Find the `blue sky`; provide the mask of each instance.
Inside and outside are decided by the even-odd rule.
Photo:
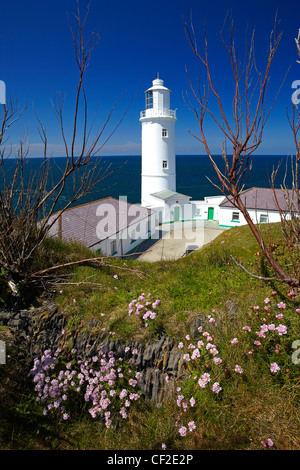
[[[240,1],[165,0],[158,2],[146,0],[93,0],[87,31],[98,30],[101,35],[101,40],[92,56],[85,83],[91,121],[97,111],[96,123],[103,123],[110,108],[125,93],[114,112],[109,129],[113,128],[134,96],[134,100],[118,130],[102,150],[102,155],[140,155],[141,133],[139,114],[144,108],[144,91],[150,86],[157,72],[172,92],[171,107],[177,109],[176,138],[176,154],[203,154],[204,150],[197,140],[188,134],[188,129],[197,133],[197,126],[195,118],[184,102],[182,95],[189,87],[185,66],[194,81],[204,76],[203,70],[191,51],[184,34],[182,16],[188,20],[191,10],[199,45],[203,37],[203,26],[205,20],[208,39],[209,54],[214,77],[226,101],[226,110],[230,113],[230,67],[219,35],[227,10],[231,8],[237,29],[236,41],[243,47],[245,30],[248,23],[249,32],[255,27],[255,43],[258,64],[265,64],[270,33],[277,8],[283,36],[272,67],[269,89],[270,100],[275,94],[288,68],[289,72],[266,127],[263,142],[258,153],[265,154],[290,154],[294,152],[292,137],[286,116],[286,110],[291,111],[292,82],[300,79],[300,69],[294,39],[297,35],[300,22],[297,1],[267,0]],[[64,116],[67,132],[70,128],[78,75],[73,52],[73,46],[67,24],[67,13],[72,14],[76,7],[76,0],[11,0],[1,3],[1,19],[0,40],[1,48],[0,79],[6,83],[7,94],[17,98],[21,106],[28,103],[31,107],[10,133],[9,144],[16,144],[19,138],[27,132],[32,156],[41,156],[41,144],[37,130],[38,126],[35,112],[46,127],[50,155],[59,156],[64,155],[59,128],[51,107],[51,100],[57,91],[65,94]],[[207,128],[213,153],[218,154],[221,149],[221,137],[208,119]],[[83,13],[87,1],[80,1]]]

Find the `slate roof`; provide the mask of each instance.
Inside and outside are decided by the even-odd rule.
[[[176,199],[177,198],[179,199],[183,197],[185,198],[189,198],[190,199],[192,197],[183,194],[166,189],[164,189],[160,191],[155,193],[152,193],[151,196],[153,196],[163,200],[167,200],[172,198]]]
[[[243,203],[247,209],[261,210],[272,211],[279,211],[275,199],[273,189],[271,188],[253,187],[243,191],[240,196]],[[288,207],[284,195],[284,191],[281,189],[275,189],[275,193],[280,207],[283,211],[287,211]],[[231,201],[233,199],[229,196],[229,200],[225,198],[225,200],[221,202],[220,207],[234,207]],[[289,191],[290,197],[294,198],[295,207],[297,207],[295,194],[290,190]]]
[[[124,229],[134,223],[139,222],[153,213],[153,211],[138,205],[128,203],[120,198],[120,200],[110,197],[104,199],[98,200],[71,208],[63,212],[61,216],[61,237],[68,240],[77,240],[89,247],[91,247],[103,240]],[[49,235],[58,236],[59,226],[58,219],[49,230]],[[57,217],[57,213],[50,218],[49,223]],[[99,224],[102,219],[104,222]]]

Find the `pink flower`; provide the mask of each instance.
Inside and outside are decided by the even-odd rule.
[[[205,388],[205,387],[210,380],[210,374],[208,373],[204,373],[200,379],[198,380],[198,384],[201,388]]]
[[[199,357],[200,357],[200,353],[198,349],[195,349],[193,352],[192,357],[191,355],[192,360],[194,360]]]
[[[186,435],[187,429],[185,426],[182,426],[179,430],[179,434],[184,437]]]
[[[277,330],[279,335],[286,334],[287,332],[287,327],[281,324],[276,328]]]
[[[115,274],[113,277],[116,279],[118,279],[118,275]]]
[[[270,367],[270,371],[273,373],[275,373],[279,371],[280,369],[280,368],[277,363],[273,362],[275,363],[271,363]]]
[[[214,356],[216,356],[217,355],[219,351],[214,347],[210,349],[210,353]]]
[[[220,364],[221,362],[222,364],[222,359],[218,357],[214,357],[213,360],[216,365]]]
[[[217,382],[216,381],[213,385],[212,390],[214,393],[218,393],[223,389],[219,386],[221,385]]]
[[[184,395],[178,395],[177,400],[177,406],[179,406],[180,408],[182,400],[184,399]]]
[[[264,300],[264,301],[266,304],[270,302],[270,300],[271,299],[267,298],[265,299]]]
[[[237,338],[233,338],[233,341],[232,339],[231,344],[237,344],[238,342]]]
[[[243,372],[243,370],[237,363],[234,370],[235,370],[235,372],[242,374]]]
[[[245,331],[246,331],[250,332],[251,330],[252,329],[248,326],[244,326],[243,329]]]
[[[267,440],[267,444],[271,447],[273,446],[273,442],[270,438]]]
[[[195,399],[193,397],[190,399],[190,403],[192,407],[195,405]]]
[[[196,430],[196,426],[194,422],[194,421],[190,421],[188,424],[189,430],[191,433],[195,428]]]
[[[256,332],[256,335],[261,338],[265,338],[265,335],[263,331],[259,331],[261,332]]]
[[[277,304],[277,307],[281,309],[285,309],[286,308],[286,304],[283,302],[281,302]]]

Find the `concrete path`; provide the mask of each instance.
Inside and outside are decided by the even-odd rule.
[[[219,227],[217,223],[209,221],[193,221],[191,222],[177,222],[170,224],[163,224],[161,227],[164,231],[160,238],[141,255],[137,258],[142,261],[153,262],[163,260],[175,260],[185,255],[187,248],[191,245],[196,246],[200,248],[210,242],[227,228]]]

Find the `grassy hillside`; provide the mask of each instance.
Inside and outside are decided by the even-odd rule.
[[[65,423],[57,418],[41,417],[33,406],[33,395],[29,388],[16,409],[14,403],[10,403],[14,425],[6,422],[6,431],[0,434],[1,448],[115,449],[181,449],[296,449],[300,447],[299,382],[299,365],[295,341],[300,340],[299,292],[291,292],[285,286],[263,281],[251,277],[233,263],[231,254],[253,273],[260,274],[264,264],[258,251],[258,246],[246,226],[225,231],[210,244],[178,261],[147,263],[131,260],[107,259],[109,266],[91,267],[77,266],[72,273],[72,284],[61,286],[55,300],[66,315],[66,329],[85,329],[90,334],[124,341],[135,340],[146,342],[162,335],[169,335],[185,354],[185,378],[176,383],[177,389],[169,401],[159,406],[142,398],[130,406],[127,419],[113,421],[110,427],[106,427],[102,419],[94,419],[80,407],[75,399],[77,413]],[[78,246],[57,241],[48,241],[45,253],[55,253],[56,260],[67,261],[82,256],[94,256]],[[144,305],[150,298],[152,303],[147,307],[156,314],[146,319],[135,314],[138,301]],[[206,326],[191,338],[191,328],[200,317]],[[273,225],[270,235],[273,243],[280,242],[280,226]],[[54,262],[42,255],[36,264],[40,266]],[[97,327],[91,327],[91,319],[98,319]],[[30,409],[30,420],[24,418]]]

